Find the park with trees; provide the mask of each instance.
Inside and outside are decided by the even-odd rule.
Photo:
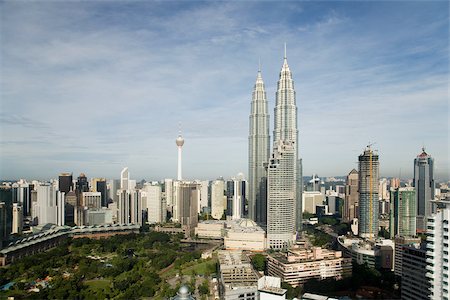
[[[157,232],[118,235],[105,239],[93,239],[83,238],[68,240],[63,244],[48,251],[29,256],[0,269],[0,287],[10,287],[0,291],[0,298],[13,297],[20,299],[102,299],[110,298],[119,299],[136,299],[141,298],[164,299],[175,295],[178,288],[181,284],[186,284],[204,300],[209,292],[209,276],[216,272],[216,260],[212,259],[205,260],[201,259],[201,251],[193,249],[191,245],[186,246],[181,242],[181,236]]]

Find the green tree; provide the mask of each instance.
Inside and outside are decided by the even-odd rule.
[[[298,286],[295,288],[293,288],[290,284],[286,282],[282,282],[281,288],[282,286],[282,288],[287,290],[286,295],[286,297],[287,299],[300,298],[301,293],[302,291],[300,286]]]
[[[204,280],[202,284],[200,286],[199,284],[198,290],[201,296],[202,295],[208,295],[209,293],[209,282],[208,280]]]
[[[260,254],[255,254],[251,259],[252,264],[257,271],[265,271],[266,267],[266,258],[264,255]]]
[[[329,217],[324,217],[320,219],[320,222],[323,224],[332,225],[330,226],[335,226],[338,222],[335,218]]]

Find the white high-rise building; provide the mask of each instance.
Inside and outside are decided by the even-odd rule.
[[[120,189],[125,190],[129,189],[129,185],[130,175],[127,167],[126,167],[121,171],[120,180]]]
[[[33,214],[33,219],[37,220],[38,225],[41,225],[49,223],[59,225],[61,226],[64,225],[64,203],[65,195],[56,189],[52,184],[46,183],[42,183],[37,185],[37,200],[32,210]]]
[[[386,178],[383,178],[379,180],[379,189],[378,194],[379,196],[379,200],[389,200],[388,183]]]
[[[179,190],[181,181],[173,181],[172,190],[172,206],[170,207],[169,208],[172,213],[172,221],[177,222],[181,221],[180,220],[179,211],[178,203],[179,205]]]
[[[223,180],[216,180],[211,183],[211,216],[215,219],[221,219],[223,215],[226,208],[226,204],[227,198],[224,193],[225,189],[225,184]]]
[[[172,207],[173,205],[173,180],[171,179],[165,179],[164,184],[165,189],[165,193],[166,203],[168,207]]]
[[[146,197],[146,201],[145,206],[147,210],[148,216],[148,221],[150,224],[155,223],[161,223],[165,221],[165,214],[166,208],[162,206],[162,190],[160,184],[152,184],[146,183],[144,186],[144,190]]]
[[[267,208],[268,212],[267,223],[267,242],[269,248],[276,249],[284,249],[290,247],[295,239],[296,225],[296,172],[295,147],[292,142],[284,141],[277,143],[268,166],[268,203]]]
[[[253,91],[251,105],[251,113],[249,119],[249,147],[248,151],[249,157],[248,165],[249,171],[249,183],[248,214],[249,218],[263,225],[267,223],[267,172],[265,166],[268,162],[270,155],[270,144],[268,102],[266,96],[264,84],[261,74],[261,70],[259,69]]]
[[[450,208],[448,207],[439,210],[428,218],[427,227],[427,254],[426,252],[427,272],[426,276],[429,280],[430,286],[430,299],[449,299],[449,279],[450,275],[449,248],[449,243],[450,233],[449,235]]]
[[[22,233],[23,225],[23,218],[22,207],[17,203],[13,203],[12,218],[12,229],[11,233],[14,234],[20,234]]]
[[[208,208],[208,195],[209,181],[201,181],[200,184],[200,196],[199,209],[199,213],[201,213],[202,212],[204,208]]]

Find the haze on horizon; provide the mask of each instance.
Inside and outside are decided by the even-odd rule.
[[[303,175],[342,176],[357,166],[358,156],[370,141],[380,154],[380,176],[412,177],[414,159],[424,145],[435,160],[435,177],[439,180],[449,180],[449,97],[448,93],[449,57],[449,3],[445,1],[421,2],[241,2],[55,2],[2,1],[0,5],[1,28],[0,115],[0,179],[29,178],[43,179],[54,178],[61,172],[85,173],[89,177],[118,178],[122,167],[127,166],[133,179],[155,180],[176,177],[177,153],[175,142],[180,121],[185,142],[183,149],[183,177],[190,179],[230,178],[241,172],[248,174],[248,121],[251,97],[260,58],[270,111],[272,130],[276,84],[282,64],[284,42],[287,42],[287,56],[295,84],[299,124],[299,151],[303,161]]]

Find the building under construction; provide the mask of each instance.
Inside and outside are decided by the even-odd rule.
[[[359,156],[359,178],[358,182],[359,188],[359,234],[360,237],[372,239],[377,237],[378,233],[378,218],[379,214],[378,197],[379,160],[378,154],[373,151],[369,144],[363,154]]]

